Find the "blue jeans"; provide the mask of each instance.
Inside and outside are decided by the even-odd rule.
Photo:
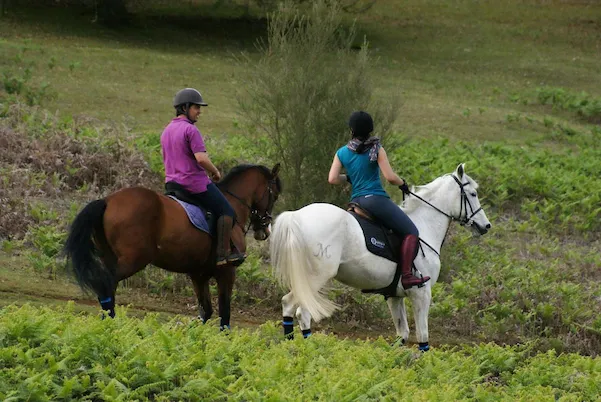
[[[407,235],[412,234],[419,237],[419,232],[416,226],[406,214],[390,199],[384,196],[372,195],[367,195],[354,198],[352,201],[358,204],[372,215],[387,228],[404,237]]]
[[[218,216],[229,216],[233,218],[235,217],[235,212],[232,206],[219,189],[214,183],[210,183],[205,192],[199,193],[191,194],[193,198],[197,200],[203,206]]]

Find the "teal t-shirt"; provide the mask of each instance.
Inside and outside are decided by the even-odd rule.
[[[338,149],[336,154],[344,167],[350,179],[352,186],[352,191],[351,200],[357,197],[368,195],[376,195],[389,197],[383,188],[380,178],[380,170],[377,162],[370,162],[369,157],[369,151],[359,154],[352,151],[346,145]]]

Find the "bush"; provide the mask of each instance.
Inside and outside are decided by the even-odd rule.
[[[376,133],[381,136],[387,134],[396,117],[398,103],[396,99],[388,100],[385,106],[372,100],[373,88],[369,73],[370,56],[365,41],[359,51],[353,51],[355,32],[354,24],[347,28],[343,23],[341,6],[335,2],[321,0],[316,2],[305,16],[299,9],[288,4],[269,16],[268,43],[258,45],[262,56],[257,62],[248,56],[242,60],[245,64],[242,94],[238,98],[242,114],[248,119],[251,129],[270,140],[261,142],[262,152],[275,161],[282,161],[284,165],[284,179],[288,189],[279,207],[297,208],[314,201],[342,202],[342,188],[329,185],[326,178],[335,151],[349,139],[347,120],[352,111],[359,109],[368,110],[374,117],[376,124]]]

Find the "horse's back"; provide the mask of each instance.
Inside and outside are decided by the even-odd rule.
[[[104,222],[107,238],[117,255],[124,254],[131,250],[135,250],[155,265],[171,270],[180,272],[188,270],[187,262],[196,261],[198,266],[206,260],[210,251],[211,244],[209,235],[193,227],[184,210],[177,202],[152,190],[142,187],[129,187],[113,193],[106,198],[107,206]]]
[[[315,203],[294,212],[302,226],[303,234],[313,252],[313,256],[322,262],[336,260],[339,265],[336,275],[336,279],[346,284],[360,289],[382,287],[390,283],[394,272],[395,264],[382,257],[372,254],[367,248],[362,228],[356,219],[348,212],[336,206],[329,204]]]

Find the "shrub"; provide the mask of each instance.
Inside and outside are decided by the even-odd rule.
[[[372,100],[373,88],[369,75],[369,64],[371,60],[366,42],[358,53],[352,49],[355,36],[355,26],[345,27],[342,18],[342,12],[339,4],[322,0],[316,2],[305,16],[297,7],[283,6],[269,16],[268,43],[258,45],[262,57],[257,61],[247,56],[242,60],[245,64],[242,94],[238,98],[241,111],[249,121],[251,130],[258,131],[259,136],[266,136],[270,141],[260,141],[263,153],[267,153],[273,160],[282,161],[285,167],[284,176],[287,187],[286,194],[279,207],[296,208],[315,201],[342,202],[342,188],[329,185],[326,176],[336,149],[349,139],[347,120],[352,111],[359,109],[367,110],[373,115],[376,125],[375,133],[386,136],[396,116],[398,103],[396,99],[388,100],[385,106]]]

